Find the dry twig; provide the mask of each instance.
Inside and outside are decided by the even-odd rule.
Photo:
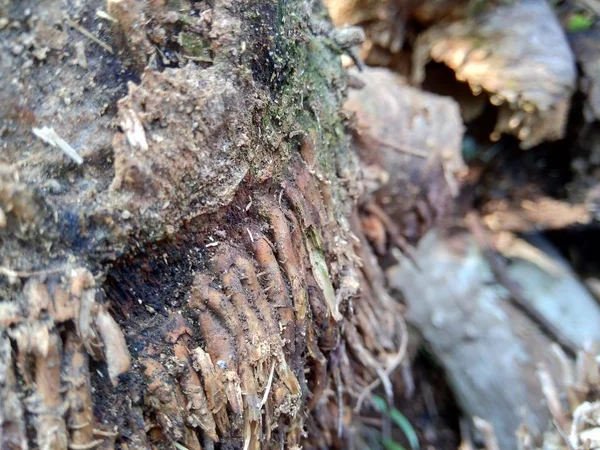
[[[65,23],[79,32],[83,35],[102,47],[104,49],[111,54],[114,54],[112,47],[99,39],[86,29],[77,23],[66,17],[65,19]]]
[[[381,375],[366,387],[364,389],[359,396],[354,410],[358,413],[360,410],[364,401],[372,392],[376,388],[383,382],[383,377],[387,378],[398,366],[402,361],[406,353],[408,342],[408,332],[404,320],[401,316],[397,319],[401,329],[402,340],[400,344],[399,350],[390,364]]]

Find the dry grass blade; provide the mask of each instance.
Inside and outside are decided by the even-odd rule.
[[[378,387],[381,383],[385,383],[384,378],[389,380],[389,376],[400,364],[405,356],[408,345],[408,333],[406,325],[403,318],[399,316],[398,321],[400,326],[402,339],[398,352],[388,367],[380,377],[376,379],[365,388],[359,395],[355,409],[355,412],[359,412],[365,399],[369,396],[374,389]]]
[[[86,29],[77,23],[68,18],[65,18],[65,23],[79,32],[83,35],[102,47],[104,49],[111,54],[115,53],[114,52],[111,46],[105,43],[99,39]]]
[[[569,450],[576,450],[571,443],[568,435],[563,431],[558,423],[554,419],[553,423],[556,429],[560,435],[563,439],[568,449]]]
[[[537,373],[541,387],[547,402],[548,407],[561,432],[567,428],[567,423],[565,413],[561,404],[560,397],[555,384],[548,370],[543,366],[539,366]]]

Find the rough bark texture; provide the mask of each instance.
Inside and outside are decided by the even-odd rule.
[[[361,391],[392,364],[405,337],[396,318],[397,306],[383,290],[383,278],[352,209],[359,192],[356,157],[351,153],[341,108],[346,81],[339,60],[341,36],[331,26],[321,5],[312,1],[228,0],[208,2],[120,0],[67,2],[50,0],[3,2],[1,75],[2,152],[0,156],[0,444],[1,448],[172,448],[174,442],[187,448],[346,448],[353,431],[352,408]],[[84,159],[80,165],[37,138],[31,128],[50,127]]]

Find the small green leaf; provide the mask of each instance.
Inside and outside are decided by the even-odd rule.
[[[376,410],[382,414],[391,418],[392,422],[401,430],[408,441],[412,450],[419,450],[420,448],[418,437],[413,427],[409,421],[400,411],[395,408],[389,409],[385,399],[374,394],[371,398],[373,404]]]
[[[382,439],[382,444],[385,449],[386,450],[407,450],[401,445],[394,440],[387,438]]]
[[[419,442],[418,437],[414,429],[409,421],[401,412],[394,408],[390,412],[390,416],[395,425],[401,430],[407,439],[410,445],[412,450],[419,450]]]
[[[388,409],[386,400],[379,396],[375,395],[374,394],[371,398],[374,406],[377,411],[387,414],[388,413]]]
[[[569,19],[567,27],[569,32],[577,32],[584,31],[589,29],[593,26],[594,22],[594,18],[586,14],[580,13],[573,13]]]

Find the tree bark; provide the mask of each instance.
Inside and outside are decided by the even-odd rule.
[[[342,104],[347,82],[339,61],[348,37],[332,27],[318,1],[230,0],[217,1],[109,0],[102,7],[90,0],[66,4],[59,0],[12,2],[2,4],[2,41],[12,52],[2,55],[1,84],[3,149],[0,158],[0,432],[1,448],[188,448],[348,448],[356,429],[352,409],[364,388],[378,378],[385,381],[387,370],[405,341],[396,305],[382,288],[383,278],[353,210],[360,193],[356,157],[350,150]]]

